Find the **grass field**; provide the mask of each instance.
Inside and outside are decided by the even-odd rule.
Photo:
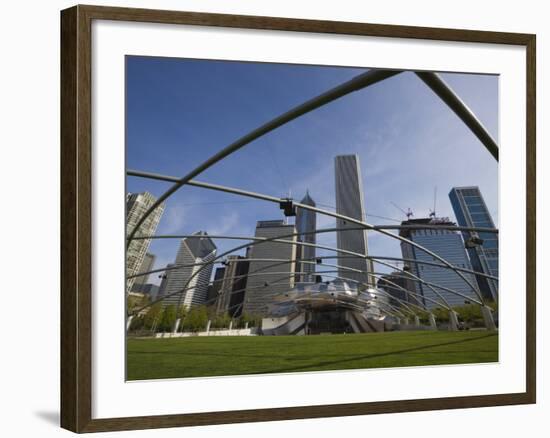
[[[164,339],[129,339],[127,345],[127,379],[131,380],[271,373],[276,373],[408,366],[494,362],[498,361],[498,333],[481,331],[443,332],[419,331],[415,332],[396,332],[316,336],[263,336],[241,337],[199,337]]]

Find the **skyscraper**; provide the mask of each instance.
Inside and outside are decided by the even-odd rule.
[[[148,192],[142,193],[128,193],[126,200],[126,231],[128,235],[134,228],[139,220],[152,205],[156,202],[156,198]],[[133,239],[129,245],[126,254],[126,271],[127,277],[138,273],[142,265],[150,244],[151,239]],[[151,213],[137,231],[136,236],[144,235],[148,236],[154,234],[164,210],[164,203],[162,203]],[[127,279],[126,286],[126,292],[129,293],[132,289],[137,277]]]
[[[208,286],[206,304],[209,306],[217,306],[218,299],[219,295],[222,285],[226,270],[225,266],[217,267],[214,273],[214,277],[212,283]]]
[[[159,290],[157,296],[159,298],[165,295],[167,281],[168,275],[168,273],[173,265],[172,263],[166,265],[166,271],[161,272],[161,274],[157,277],[161,278],[161,282],[159,286]]]
[[[494,224],[491,216],[478,187],[472,186],[470,187],[455,187],[450,191],[449,196],[457,221],[460,226],[488,228],[494,228]],[[489,233],[475,233],[464,231],[463,235],[465,242],[471,241],[472,237],[476,237],[476,234],[483,240],[483,244],[469,247],[467,249],[473,269],[479,272],[498,277],[499,273],[499,263],[498,234]],[[496,301],[498,300],[498,282],[482,276],[475,276],[480,290],[484,297]]]
[[[163,301],[164,305],[175,304],[179,303],[189,308],[193,306],[204,304],[206,301],[209,283],[213,268],[212,262],[216,255],[217,250],[215,244],[208,236],[206,232],[198,232],[193,234],[200,237],[190,237],[182,239],[174,264],[177,265],[187,265],[168,271],[164,296],[168,296]],[[194,275],[199,269],[200,269],[200,274]]]
[[[155,260],[156,256],[150,253],[146,253],[138,273],[142,273],[152,271]],[[149,274],[141,276],[135,278],[134,284],[131,291],[138,292],[143,292],[142,287],[148,282]]]
[[[260,261],[250,260],[249,270],[243,309],[247,313],[257,315],[265,315],[269,304],[273,302],[274,296],[287,292],[295,286],[295,261],[289,262]],[[295,226],[286,224],[281,220],[273,220],[269,221],[259,221],[256,228],[255,237],[274,238],[279,237],[284,240],[292,243],[283,243],[269,241],[254,245],[249,253],[249,259],[269,259],[296,260],[296,245],[291,242],[296,242],[296,236],[290,237],[282,237],[296,232]]]
[[[299,261],[296,268],[296,272],[305,272],[305,274],[297,274],[297,281],[304,282],[314,282],[315,278],[315,256],[316,252],[313,246],[298,245],[296,249]],[[316,244],[316,236],[314,233],[316,230],[316,212],[303,209],[297,207],[296,226],[297,233],[309,233],[297,236],[297,241],[311,244]],[[316,207],[315,203],[307,190],[305,197],[301,200],[301,204]],[[307,261],[311,263],[302,263],[301,260]]]
[[[365,212],[363,186],[362,182],[359,159],[358,155],[342,155],[335,157],[335,178],[336,210],[338,214],[365,222]],[[367,230],[359,229],[360,225],[337,218],[337,228],[343,229],[337,232],[337,247],[340,249],[368,255]],[[351,271],[347,269],[339,269],[339,277],[351,279],[361,283],[367,283],[374,286],[374,278],[368,274],[373,272],[373,264],[370,260],[339,253],[338,266],[363,271],[361,272]]]
[[[141,293],[145,294],[149,296],[150,300],[156,300],[158,296],[159,288],[159,286],[154,284],[147,283],[142,285],[140,289]]]
[[[395,271],[390,274],[384,275],[379,278],[377,282],[377,288],[383,290],[391,296],[389,303],[394,306],[399,307],[403,305],[402,302],[415,304],[419,303],[413,294],[409,294],[400,288],[407,289],[409,280],[406,274],[399,271]]]
[[[462,268],[471,269],[462,238],[460,233],[442,228],[440,229],[401,229],[400,235],[426,248],[444,259],[452,265]],[[440,267],[411,262],[407,265],[411,273],[430,283],[434,283],[458,292],[466,297],[464,297],[436,287],[437,292],[452,306],[462,305],[471,298],[476,299],[476,294],[468,284],[453,270]],[[417,281],[407,280],[408,289],[428,298],[424,304],[429,308],[439,307],[429,299],[441,302],[437,294],[429,287]],[[429,262],[441,263],[425,252],[406,242],[401,242],[403,258]],[[401,225],[456,225],[447,218],[423,218],[404,221]],[[470,282],[473,286],[477,288],[474,276],[468,273],[462,273]]]
[[[242,313],[242,309],[247,282],[247,277],[250,263],[241,256],[235,255],[231,255],[227,257],[224,275],[219,293],[219,297],[217,303],[217,311],[221,313],[227,312],[232,316],[238,316]]]

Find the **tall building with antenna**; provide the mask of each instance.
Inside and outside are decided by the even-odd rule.
[[[298,272],[297,277],[297,281],[302,282],[315,282],[315,247],[306,245],[298,245],[297,250],[297,264],[296,271]],[[307,233],[297,236],[298,242],[302,242],[308,244],[316,244],[316,212],[308,210],[302,209],[298,207],[296,215],[296,229],[297,233]],[[314,207],[317,206],[307,190],[305,197],[301,201],[302,204]]]
[[[335,157],[335,178],[336,212],[341,215],[346,216],[364,222],[366,215],[365,211],[363,186],[358,155],[340,155]],[[338,276],[354,280],[357,285],[361,286],[367,285],[374,286],[374,278],[370,275],[373,271],[373,261],[360,257],[355,257],[349,254],[339,253],[338,265],[340,266]],[[341,219],[337,219],[337,245],[338,249],[368,255],[367,231],[360,228],[360,225]]]

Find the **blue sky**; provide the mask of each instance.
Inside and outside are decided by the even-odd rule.
[[[437,215],[455,218],[447,195],[452,186],[479,185],[494,220],[498,225],[498,165],[473,134],[413,73],[406,72],[344,97],[296,120],[253,142],[203,173],[195,179],[277,196],[291,196],[300,201],[308,188],[312,197],[321,207],[334,206],[334,155],[356,153],[360,156],[368,223],[393,224],[405,217],[392,203],[413,211],[416,218],[426,217],[433,206],[434,187],[437,187]],[[184,175],[234,140],[289,109],[361,73],[367,69],[142,57],[127,57],[127,140],[127,168],[178,176]],[[256,221],[283,218],[278,205],[186,186],[168,200],[156,234],[190,234],[203,229],[211,234],[254,235]],[[498,142],[498,76],[446,73],[441,76],[463,99]],[[374,255],[401,255],[398,242],[375,233],[369,233],[369,252]],[[156,267],[162,267],[175,259],[179,241],[159,240],[151,244],[150,251],[157,256]],[[127,177],[127,190],[131,192],[148,191],[158,196],[169,187],[168,183]],[[318,235],[318,243],[335,246],[336,235]],[[331,217],[317,216],[318,228],[336,225]],[[219,252],[238,245],[240,241],[216,241]],[[158,283],[153,276],[148,280]]]

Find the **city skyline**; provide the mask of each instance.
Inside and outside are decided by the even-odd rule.
[[[308,188],[321,209],[335,207],[335,197],[331,171],[333,157],[341,153],[358,153],[362,161],[363,182],[370,223],[395,224],[404,217],[389,201],[406,209],[410,207],[418,217],[426,215],[433,204],[433,186],[448,191],[452,186],[479,185],[494,216],[498,209],[496,165],[476,139],[424,84],[410,73],[405,73],[366,90],[345,97],[310,115],[292,123],[280,133],[273,133],[201,175],[201,180],[282,196],[292,193],[299,200]],[[128,139],[128,167],[180,176],[212,151],[228,143],[251,126],[279,113],[317,93],[363,71],[359,69],[232,63],[209,61],[163,60],[130,57],[128,61],[129,82],[128,125],[132,133]],[[274,206],[223,194],[186,187],[168,201],[167,210],[156,232],[191,234],[204,227],[210,234],[254,235],[256,220],[282,218],[281,212]],[[444,74],[444,78],[473,110],[493,135],[497,137],[498,80],[495,76]],[[178,111],[172,109],[197,93],[180,81],[176,93],[171,87],[177,77],[207,82],[222,94],[219,98],[208,93],[206,101],[194,100],[193,112],[180,105]],[[369,244],[372,254],[400,255],[399,245],[389,239],[369,232]],[[178,243],[154,241],[150,250],[158,256],[156,269],[174,261]],[[147,189],[158,195],[168,186],[164,183],[128,178],[128,189],[134,191]],[[211,109],[218,104],[225,117],[221,130],[195,129],[216,122]],[[440,196],[436,208],[444,215],[452,216],[452,210],[449,201]],[[318,235],[318,243],[336,246],[336,235]],[[318,227],[335,226],[335,220],[317,214]],[[239,93],[242,98],[229,115],[226,111],[232,96]],[[251,100],[252,93],[259,93],[265,97],[259,105]],[[215,78],[222,75],[229,90],[215,84]],[[220,251],[241,242],[219,242]],[[400,109],[408,102],[415,102],[414,111]],[[464,155],[454,153],[457,143],[465,147]],[[244,171],[258,166],[264,170],[260,173]],[[151,123],[141,123],[146,116],[152,116]],[[462,159],[463,172],[456,171]],[[429,166],[428,157],[438,166]],[[154,137],[154,146],[146,139]],[[373,215],[395,219],[389,221]]]

